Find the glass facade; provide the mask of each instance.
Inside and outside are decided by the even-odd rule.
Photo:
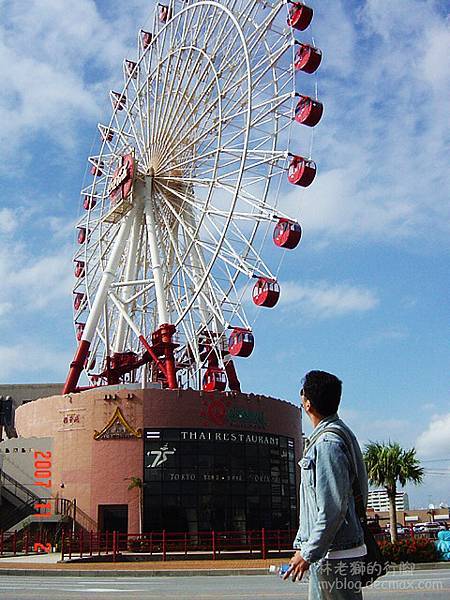
[[[242,531],[262,528],[273,529],[296,528],[297,512],[294,440],[280,435],[244,431],[189,429],[167,429],[155,430],[145,429],[144,437],[144,531],[196,531],[215,530]]]

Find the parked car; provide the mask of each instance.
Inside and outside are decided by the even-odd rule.
[[[409,529],[408,528],[404,528],[403,526],[398,524],[397,527],[397,535],[400,536],[409,533]],[[385,531],[386,533],[390,533],[390,526],[389,524],[385,526]]]
[[[436,522],[427,522],[423,523],[420,523],[414,526],[414,531],[426,533],[437,533],[438,531],[445,530],[444,526]]]

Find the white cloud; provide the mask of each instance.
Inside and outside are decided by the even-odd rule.
[[[45,252],[37,255],[31,246],[12,240],[0,249],[0,280],[8,284],[0,287],[0,307],[3,307],[3,314],[11,315],[13,313],[20,315],[23,310],[34,312],[53,305],[64,298],[70,298],[70,293],[73,282],[73,273],[71,269],[71,259],[72,249],[67,245],[54,250],[49,242]]]
[[[327,318],[340,316],[357,312],[365,312],[374,308],[378,305],[379,301],[376,295],[372,290],[359,286],[354,286],[347,284],[332,284],[322,281],[302,285],[294,282],[284,282],[280,297],[280,307],[289,310],[295,309],[317,318]]]
[[[416,441],[416,447],[418,454],[425,458],[432,457],[438,458],[450,456],[450,413],[440,415],[434,415],[431,420],[426,430],[419,435]]]
[[[12,304],[8,302],[0,302],[0,317],[1,317],[9,313],[12,308]]]
[[[14,232],[18,225],[17,219],[15,215],[14,211],[8,208],[2,208],[0,211],[0,234],[10,234]]]
[[[3,382],[9,379],[13,379],[16,374],[24,374],[24,362],[26,365],[26,370],[27,376],[31,374],[37,374],[38,379],[42,374],[45,374],[44,379],[48,380],[55,377],[60,378],[62,373],[66,371],[71,358],[70,354],[53,348],[47,347],[44,341],[40,340],[33,343],[29,342],[25,343],[19,343],[12,345],[0,345],[0,378]]]
[[[114,21],[103,19],[94,0],[79,0],[69,6],[59,0],[47,0],[43,3],[38,0],[28,0],[25,11],[23,4],[0,1],[2,20],[0,27],[0,69],[2,73],[2,94],[0,100],[0,120],[2,124],[2,142],[3,168],[10,171],[10,163],[19,166],[26,157],[22,154],[19,162],[16,154],[11,154],[11,149],[27,145],[36,136],[48,136],[62,148],[75,144],[79,121],[99,119],[102,113],[101,107],[108,104],[108,89],[112,81],[122,82],[121,68],[122,61],[130,49],[129,43],[136,31],[129,21],[132,17],[124,6]]]
[[[375,347],[381,344],[388,347],[390,344],[404,340],[409,337],[409,332],[402,327],[397,326],[383,328],[373,333],[365,339],[360,342],[360,346],[367,348]]]
[[[324,48],[323,66],[319,78],[319,94],[325,105],[325,112],[314,138],[313,158],[318,162],[318,176],[312,186],[303,192],[293,189],[287,197],[288,210],[303,223],[307,235],[309,231],[329,239],[378,241],[415,239],[421,231],[421,244],[448,239],[450,215],[447,199],[448,181],[448,143],[450,116],[450,105],[446,100],[450,83],[450,37],[449,24],[439,12],[437,3],[417,1],[392,3],[385,0],[366,0],[355,15],[341,2],[333,3],[332,11],[340,14],[342,19],[317,18],[317,44]]]

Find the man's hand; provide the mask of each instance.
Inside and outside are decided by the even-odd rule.
[[[288,579],[291,575],[293,582],[297,581],[301,581],[305,572],[309,569],[310,563],[301,556],[300,551],[296,551],[294,555],[291,559],[289,563],[290,567],[282,579]]]

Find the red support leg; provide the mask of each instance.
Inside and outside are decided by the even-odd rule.
[[[85,362],[89,351],[90,345],[90,341],[82,340],[79,345],[77,350],[73,361],[70,366],[70,368],[62,393],[67,394],[75,391],[77,386],[80,375],[84,367]]]
[[[225,370],[227,377],[230,390],[239,392],[241,391],[241,387],[235,367],[233,361],[229,360],[228,362],[225,362]]]
[[[175,326],[167,324],[165,324],[160,327],[161,335],[161,340],[164,346],[165,364],[167,375],[167,381],[169,389],[176,389],[178,388],[173,348],[174,350],[174,345],[172,341],[172,337],[175,332]]]

